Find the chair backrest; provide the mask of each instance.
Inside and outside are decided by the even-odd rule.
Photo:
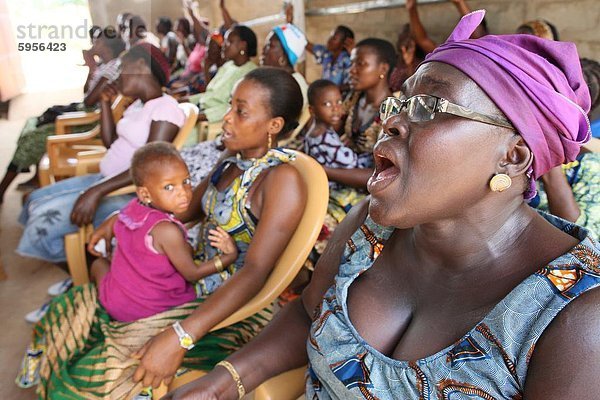
[[[297,158],[291,163],[298,171],[307,189],[307,202],[300,223],[259,293],[246,304],[212,329],[214,331],[230,325],[249,317],[268,306],[277,298],[292,281],[300,270],[313,247],[321,230],[327,210],[329,195],[328,181],[324,170],[321,165],[308,155],[296,151],[286,150],[295,154]]]
[[[179,108],[184,112],[185,116],[185,120],[184,124],[180,129],[173,141],[173,145],[179,150],[183,147],[188,137],[194,128],[196,123],[199,112],[198,107],[191,103],[180,103]]]

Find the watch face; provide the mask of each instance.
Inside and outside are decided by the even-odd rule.
[[[183,336],[180,341],[181,346],[188,349],[194,345],[193,339],[188,335]]]

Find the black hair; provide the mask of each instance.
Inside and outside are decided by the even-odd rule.
[[[396,64],[397,59],[397,55],[394,47],[389,41],[377,38],[368,38],[362,40],[356,44],[356,47],[362,47],[360,46],[368,47],[375,51],[377,55],[380,62],[384,63],[389,65],[388,76],[388,80]]]
[[[157,163],[159,166],[163,165],[172,160],[177,160],[185,164],[179,152],[172,143],[157,141],[148,143],[136,150],[132,158],[130,169],[130,175],[135,186],[143,186],[145,183],[149,173],[153,171]]]
[[[340,32],[343,36],[343,38],[344,40],[350,38],[350,39],[354,39],[354,33],[351,28],[348,27],[344,25],[340,25],[336,27],[335,32]]]
[[[240,40],[246,42],[247,46],[247,54],[249,57],[253,57],[257,55],[257,38],[253,30],[248,27],[244,25],[236,25],[229,30],[239,36]]]
[[[191,33],[191,26],[189,20],[186,18],[180,18],[178,19],[177,20],[177,26],[180,25],[182,26],[183,32],[186,37]]]
[[[155,56],[160,57],[165,57],[160,50],[154,46],[149,44],[143,43],[144,44],[139,44],[132,47],[122,56],[122,61],[135,61],[142,58],[150,68],[152,74],[157,80],[161,86],[165,86],[168,82],[165,72],[159,63],[159,61],[154,58]],[[155,52],[152,51],[151,47],[155,47]],[[165,58],[165,63],[169,63],[166,60]]]
[[[125,49],[125,43],[119,35],[115,28],[111,26],[106,26],[95,38],[103,41],[105,45],[110,49],[114,57],[118,57]]]
[[[316,106],[317,98],[322,91],[326,88],[330,87],[334,87],[338,88],[338,86],[333,82],[329,80],[325,79],[318,79],[309,85],[307,93],[307,97],[309,105]]]
[[[282,117],[284,120],[284,125],[281,130],[279,137],[284,137],[298,126],[298,119],[301,113],[303,106],[303,96],[299,85],[295,79],[287,72],[282,69],[274,67],[259,67],[245,75],[244,80],[252,80],[268,90],[270,95],[267,103],[272,117]]]
[[[171,18],[166,17],[162,16],[164,17],[159,17],[156,29],[157,29],[157,32],[164,34],[169,33],[172,29],[172,23],[170,19]]]

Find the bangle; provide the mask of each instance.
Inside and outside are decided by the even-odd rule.
[[[219,255],[216,255],[213,259],[214,264],[217,272],[219,273],[223,272],[224,268],[223,262],[222,261]]]
[[[238,394],[238,399],[242,399],[246,392],[240,377],[233,365],[229,362],[225,360],[224,360],[217,363],[216,366],[221,366],[225,368],[230,374],[235,382],[237,388]]]

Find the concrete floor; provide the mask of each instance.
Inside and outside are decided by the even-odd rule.
[[[15,181],[4,197],[4,202],[0,207],[0,257],[7,278],[0,281],[0,319],[2,326],[0,341],[0,398],[11,400],[27,400],[36,398],[34,389],[23,390],[17,387],[14,383],[23,353],[31,336],[31,325],[24,320],[24,315],[50,299],[46,291],[51,284],[64,278],[68,275],[55,265],[37,260],[20,257],[14,251],[21,235],[22,229],[17,220],[21,207],[21,199],[22,193],[15,190],[17,184],[30,178],[31,174],[21,174]],[[22,95],[11,102],[9,120],[0,120],[0,171],[4,171],[12,156],[21,129],[27,117],[38,115],[48,107],[57,104],[67,104],[81,99],[82,95],[80,89],[57,92],[29,94]]]

